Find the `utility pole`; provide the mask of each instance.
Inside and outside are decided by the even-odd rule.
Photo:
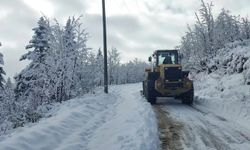
[[[106,33],[106,19],[105,4],[105,0],[102,0],[102,9],[103,25],[103,43],[104,59],[104,92],[107,93],[108,93],[108,78],[107,63],[107,43],[106,36],[107,38]]]

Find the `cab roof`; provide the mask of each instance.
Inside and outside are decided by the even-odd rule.
[[[166,49],[164,50],[155,50],[153,54],[155,54],[159,52],[170,52],[168,51],[178,53],[178,50],[176,49]]]
[[[159,52],[168,51],[179,51],[176,49],[166,49],[164,50],[155,50],[155,52]]]

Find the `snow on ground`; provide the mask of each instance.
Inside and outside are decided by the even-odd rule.
[[[199,107],[204,110],[208,110],[230,120],[237,122],[242,125],[250,129],[250,86],[243,84],[243,75],[239,74],[227,75],[221,76],[215,73],[208,75],[200,74],[200,80],[196,81],[195,92],[196,98],[195,103],[196,107]]]
[[[210,111],[226,118],[227,119],[234,121],[250,129],[250,87],[249,83],[250,75],[250,41],[244,41],[242,42],[238,42],[232,43],[220,51],[217,57],[212,61],[212,65],[216,65],[217,70],[210,74],[202,73],[195,75],[195,93],[196,99],[195,101],[196,107],[200,107],[201,109]]]
[[[217,114],[212,112],[204,111],[204,109],[199,109],[195,106],[191,107],[187,105],[183,105],[179,100],[171,99],[160,99],[159,104],[160,108],[165,112],[167,112],[165,116],[170,116],[177,121],[177,125],[181,124],[182,126],[180,133],[181,139],[180,137],[182,148],[185,150],[250,150],[250,130],[238,124],[233,121],[228,120],[218,115],[222,114]]]
[[[112,86],[110,90],[110,94],[104,94],[100,91],[93,95],[87,95],[81,98],[78,98],[67,101],[58,106],[53,112],[51,117],[42,120],[35,124],[18,129],[9,135],[3,136],[0,139],[0,150],[76,150],[80,149],[97,150],[103,149],[112,150],[154,150],[159,149],[158,131],[155,116],[150,104],[145,101],[140,95],[141,84],[127,84],[129,85]]]

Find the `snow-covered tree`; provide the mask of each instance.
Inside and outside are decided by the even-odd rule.
[[[50,30],[49,21],[43,17],[41,17],[38,22],[38,27],[33,29],[34,35],[25,49],[34,49],[23,55],[20,60],[31,60],[30,64],[15,77],[16,81],[16,89],[15,87],[16,99],[24,102],[24,108],[28,115],[29,114],[36,110],[38,106],[44,103],[48,103],[50,99],[48,88],[50,86],[48,78],[49,69],[48,67],[49,65],[47,59],[50,55],[50,34],[51,36]]]
[[[10,78],[8,78],[4,89],[4,101],[3,103],[5,111],[6,109],[5,113],[6,112],[5,116],[11,116],[15,114],[17,109],[16,101],[15,100],[14,87],[13,83],[12,83]]]
[[[104,81],[104,57],[100,48],[99,48],[98,52],[96,56],[96,63],[97,71],[96,69],[97,79],[98,85],[103,85]]]
[[[148,64],[136,58],[132,61],[127,62],[129,63],[122,64],[120,65],[119,70],[119,75],[120,79],[119,84],[132,83],[140,82],[144,80],[145,76],[145,74],[144,70],[148,65]]]
[[[98,85],[100,81],[99,78],[103,76],[100,76],[100,74],[98,74],[98,70],[97,63],[96,55],[94,53],[90,53],[89,56],[88,63],[86,64],[85,65],[84,69],[86,70],[82,72],[84,72],[83,75],[85,79],[83,81],[85,89],[89,90],[87,91],[92,91],[93,88]]]
[[[118,84],[119,78],[119,74],[118,70],[120,63],[120,54],[116,48],[112,48],[109,52],[108,50],[108,70],[109,80],[109,84]]]
[[[10,128],[22,126],[26,122],[35,122],[41,117],[43,108],[53,102],[61,102],[69,99],[92,91],[95,87],[103,84],[103,56],[100,48],[96,56],[87,46],[88,35],[80,22],[80,18],[69,18],[65,26],[63,28],[57,21],[56,24],[51,26],[49,20],[45,17],[41,17],[38,22],[38,26],[34,30],[34,34],[28,45],[26,47],[29,51],[21,57],[21,60],[29,60],[30,64],[15,77],[15,88],[9,79],[8,79],[2,90],[4,99],[0,99],[0,132],[4,131]],[[116,84],[138,82],[143,79],[144,67],[145,64],[137,59],[129,63],[123,64],[120,63],[120,54],[117,49],[113,48],[109,53],[109,65],[110,84]]]
[[[5,117],[7,113],[5,110],[5,89],[4,85],[5,87],[5,82],[4,78],[5,72],[3,69],[3,63],[4,65],[3,56],[1,52],[0,55],[0,125],[3,122]],[[0,45],[1,47],[1,42]],[[1,133],[1,128],[0,131]]]
[[[3,59],[3,55],[4,54],[0,53],[0,90],[3,90],[5,81],[4,76],[6,74],[3,68],[4,63]],[[1,41],[0,43],[0,48],[1,46]]]
[[[0,52],[0,135],[13,127],[15,125],[11,122],[12,120],[13,117],[14,119],[16,112],[16,108],[14,96],[14,92],[13,85],[10,80],[10,78],[8,78],[7,83],[4,78],[5,72],[3,69],[4,62],[3,60],[3,56]],[[1,42],[0,45],[1,47]]]
[[[215,44],[214,40],[215,34],[214,24],[215,24],[214,18],[212,13],[212,9],[213,5],[212,3],[208,4],[207,4],[202,0],[201,1],[201,7],[199,11],[199,13],[195,13],[196,19],[196,24],[192,27],[188,26],[188,30],[184,36],[182,37],[181,44],[179,47],[181,52],[185,56],[183,62],[185,64],[184,67],[193,70],[205,70],[208,68],[207,63],[210,59],[212,57],[216,54]]]
[[[214,38],[214,21],[212,11],[213,4],[212,3],[208,4],[205,4],[203,0],[201,0],[201,7],[199,11],[199,15],[196,13],[197,24],[195,26],[196,31],[196,35],[200,40],[201,47],[200,47],[203,52],[204,57],[207,57],[214,54],[213,42]]]
[[[222,48],[225,44],[229,42],[233,42],[240,39],[240,28],[239,23],[237,17],[230,15],[230,12],[224,9],[222,9],[222,10],[218,16],[215,23],[215,27],[216,37],[215,37],[217,49]]]
[[[248,19],[249,18],[242,18],[242,38],[245,39],[250,39],[250,23]]]
[[[59,101],[62,101],[70,98],[71,96],[71,88],[74,88],[71,86],[74,86],[73,83],[76,64],[77,57],[76,40],[75,42],[76,37],[75,35],[73,21],[69,18],[67,21],[65,28],[63,32],[62,38],[62,42],[63,46],[61,50],[61,56],[59,68],[60,78],[58,88],[59,86]]]
[[[88,50],[89,50],[86,46],[87,38],[87,34],[84,29],[82,29],[81,25],[80,20],[73,17],[68,19],[66,25],[62,31],[59,26],[56,33],[60,35],[55,35],[57,38],[57,54],[60,56],[56,62],[57,66],[56,71],[57,69],[56,76],[56,97],[57,101],[63,101],[76,96],[83,90],[83,83],[85,79],[83,72],[84,68],[88,62],[89,55]]]
[[[7,103],[4,103],[8,105],[7,106],[6,108],[9,110],[9,114],[13,114],[15,112],[16,108],[15,96],[14,91],[14,87],[13,83],[12,83],[10,78],[8,78],[6,83],[5,86],[5,93],[4,91],[5,95],[5,102]]]

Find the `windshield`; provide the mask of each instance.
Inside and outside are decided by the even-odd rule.
[[[176,51],[166,51],[162,52],[158,52],[158,56],[157,61],[158,59],[158,64],[156,65],[167,64],[178,64],[178,60],[177,53]]]

